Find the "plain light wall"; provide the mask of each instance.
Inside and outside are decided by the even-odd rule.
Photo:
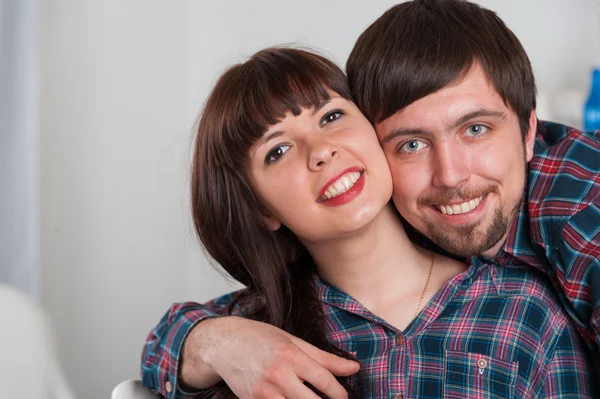
[[[196,242],[189,217],[188,190],[191,132],[197,113],[219,73],[232,63],[243,60],[259,48],[280,43],[295,43],[312,46],[343,65],[359,33],[395,2],[390,0],[368,1],[235,1],[85,0],[49,0],[42,2],[41,69],[41,219],[42,299],[52,318],[59,341],[60,356],[77,396],[92,399],[108,398],[111,388],[120,380],[138,377],[140,352],[146,335],[173,302],[186,300],[205,301],[232,289],[232,285],[211,268]],[[480,3],[496,11],[522,41],[531,58],[541,88],[587,90],[591,65],[600,58],[600,7],[596,0],[487,0]]]

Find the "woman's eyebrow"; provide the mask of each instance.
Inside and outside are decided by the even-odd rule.
[[[259,147],[265,144],[269,141],[273,139],[282,135],[283,135],[283,131],[276,131],[265,135],[259,139],[257,147]]]
[[[258,142],[257,147],[261,146],[265,144],[269,141],[273,139],[282,135],[283,135],[283,131],[276,131],[269,134],[264,135]],[[318,103],[311,113],[311,116],[313,116],[334,99],[332,98],[328,98],[330,99],[324,99]]]
[[[330,99],[324,99],[320,101],[314,109],[311,114],[311,116],[313,116],[317,113],[325,106],[331,102],[333,98],[328,98]]]

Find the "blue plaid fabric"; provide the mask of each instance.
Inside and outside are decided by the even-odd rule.
[[[555,123],[540,121],[533,160],[529,163],[528,184],[524,201],[496,262],[502,265],[529,265],[541,270],[549,276],[559,295],[561,301],[577,326],[579,331],[600,365],[600,141],[600,131],[586,132]]]
[[[558,124],[540,121],[534,157],[530,164],[525,200],[509,233],[507,241],[496,260],[503,268],[487,264],[485,259],[473,258],[471,268],[446,285],[403,333],[372,314],[349,296],[320,280],[319,287],[331,340],[341,348],[356,354],[363,366],[363,377],[355,381],[367,397],[456,398],[498,398],[515,397],[572,398],[600,397],[600,388],[593,386],[596,366],[589,364],[589,359],[600,360],[600,178],[600,131],[586,133]],[[175,398],[196,396],[179,389],[177,378],[181,346],[190,329],[206,317],[220,316],[237,293],[232,293],[205,304],[185,303],[173,305],[158,325],[149,335],[142,356],[142,383],[164,397]],[[550,276],[550,283],[531,271],[526,271],[530,265]],[[582,347],[574,329],[578,330],[589,348]],[[551,284],[559,294],[556,300]],[[563,314],[565,308],[571,319]],[[587,359],[584,353],[591,348]]]
[[[318,293],[323,304],[326,326],[331,342],[340,348],[355,355],[361,363],[361,373],[351,381],[366,398],[592,398],[597,391],[594,385],[593,366],[586,354],[586,348],[570,319],[564,311],[545,276],[529,268],[514,266],[501,267],[475,260],[468,270],[456,276],[441,289],[404,331],[400,331],[372,313],[349,295],[321,280],[317,281]],[[202,305],[192,303],[174,304],[148,338],[142,355],[142,383],[155,392],[169,398],[204,397],[202,392],[186,393],[178,388],[177,377],[182,342],[192,327],[207,317],[224,315],[228,304],[240,293],[236,292]],[[171,393],[166,389],[167,381],[172,386]]]

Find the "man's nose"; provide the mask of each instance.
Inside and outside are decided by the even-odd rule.
[[[439,188],[455,188],[469,180],[471,173],[468,158],[464,152],[450,146],[446,145],[437,148],[433,153],[433,175],[432,184]]]

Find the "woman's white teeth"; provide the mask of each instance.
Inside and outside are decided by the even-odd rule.
[[[463,214],[471,211],[475,209],[480,203],[484,196],[479,196],[481,197],[464,202],[460,204],[448,205],[441,205],[438,207],[443,214],[450,215],[454,215]]]
[[[351,172],[344,175],[335,182],[331,184],[324,194],[322,198],[324,200],[333,198],[349,190],[356,182],[361,176],[361,172]]]

